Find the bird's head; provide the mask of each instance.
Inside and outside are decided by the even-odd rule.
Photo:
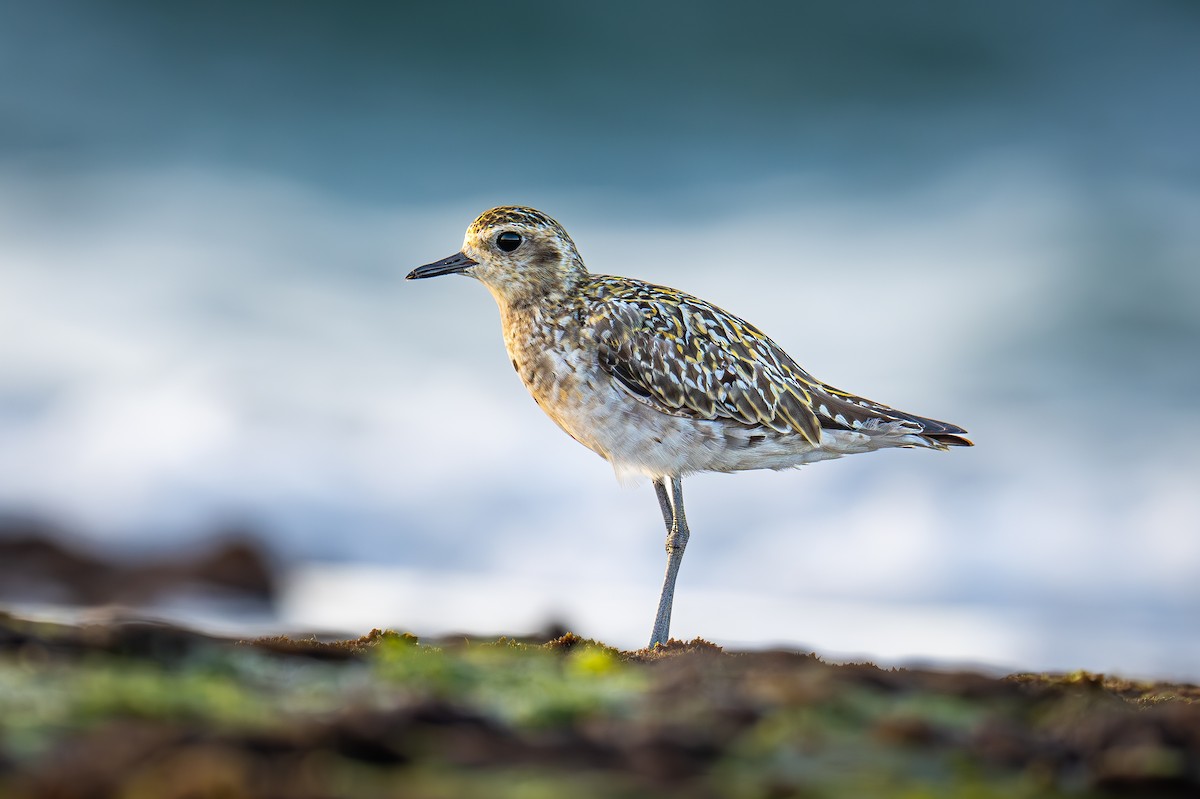
[[[571,238],[555,220],[535,209],[516,206],[502,206],[487,211],[474,220],[467,230],[461,251],[439,261],[418,267],[407,275],[407,279],[418,279],[449,274],[463,274],[481,280],[501,303],[509,305],[540,304],[550,302],[567,294],[575,282],[588,274]]]

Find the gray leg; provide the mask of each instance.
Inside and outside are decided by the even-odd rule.
[[[669,557],[661,596],[649,646],[653,648],[657,644],[664,644],[668,641],[673,595],[677,576],[687,542],[690,536],[683,507],[682,486],[682,479],[674,476],[671,480],[671,492],[669,497],[663,480],[653,481],[667,528],[666,549]]]
[[[670,497],[663,479],[655,479],[653,483],[660,506],[666,528],[669,535],[672,531],[674,520],[674,512],[671,503]]]

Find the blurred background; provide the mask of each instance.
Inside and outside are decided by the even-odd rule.
[[[650,486],[620,487],[606,463],[562,434],[533,404],[507,362],[493,299],[472,280],[402,282],[409,268],[456,252],[469,221],[493,204],[533,204],[571,231],[590,268],[677,286],[754,321],[819,378],[897,407],[967,427],[974,450],[885,452],[779,473],[695,476],[684,483],[693,534],[676,597],[673,633],[739,647],[784,646],[889,663],[979,664],[1000,669],[1086,669],[1200,680],[1200,147],[1200,6],[1184,1],[1020,3],[781,3],[0,3],[0,602],[23,612],[117,603],[219,629],[515,633],[559,624],[625,648],[647,640],[665,561],[660,515]]]

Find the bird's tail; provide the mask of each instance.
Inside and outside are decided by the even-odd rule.
[[[901,434],[900,440],[907,442],[899,446],[923,446],[940,450],[961,446],[973,446],[973,442],[965,437],[967,431],[957,425],[909,413],[827,386],[822,386],[823,391],[816,401],[819,411],[819,419],[823,427],[849,429],[862,431],[890,429],[892,435]]]
[[[973,442],[962,435],[958,434],[924,434],[923,437],[928,439],[936,445],[941,445],[936,447],[943,449],[958,446],[968,447],[973,446]]]
[[[904,420],[921,428],[916,435],[934,449],[945,450],[951,447],[973,447],[973,442],[964,436],[968,431],[955,425],[945,422],[902,412],[892,411]]]

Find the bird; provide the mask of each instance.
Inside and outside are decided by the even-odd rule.
[[[528,206],[499,206],[483,212],[469,225],[460,252],[411,270],[408,281],[455,274],[475,278],[491,292],[499,308],[507,354],[520,379],[543,411],[567,434],[609,462],[620,478],[645,476],[653,483],[666,529],[667,566],[648,648],[668,645],[676,580],[690,533],[684,509],[682,478],[697,473],[787,468],[895,446],[940,450],[973,444],[956,425],[904,412],[834,387],[813,377],[756,326],[702,299],[679,290],[631,278],[590,273],[567,231],[549,215]]]

